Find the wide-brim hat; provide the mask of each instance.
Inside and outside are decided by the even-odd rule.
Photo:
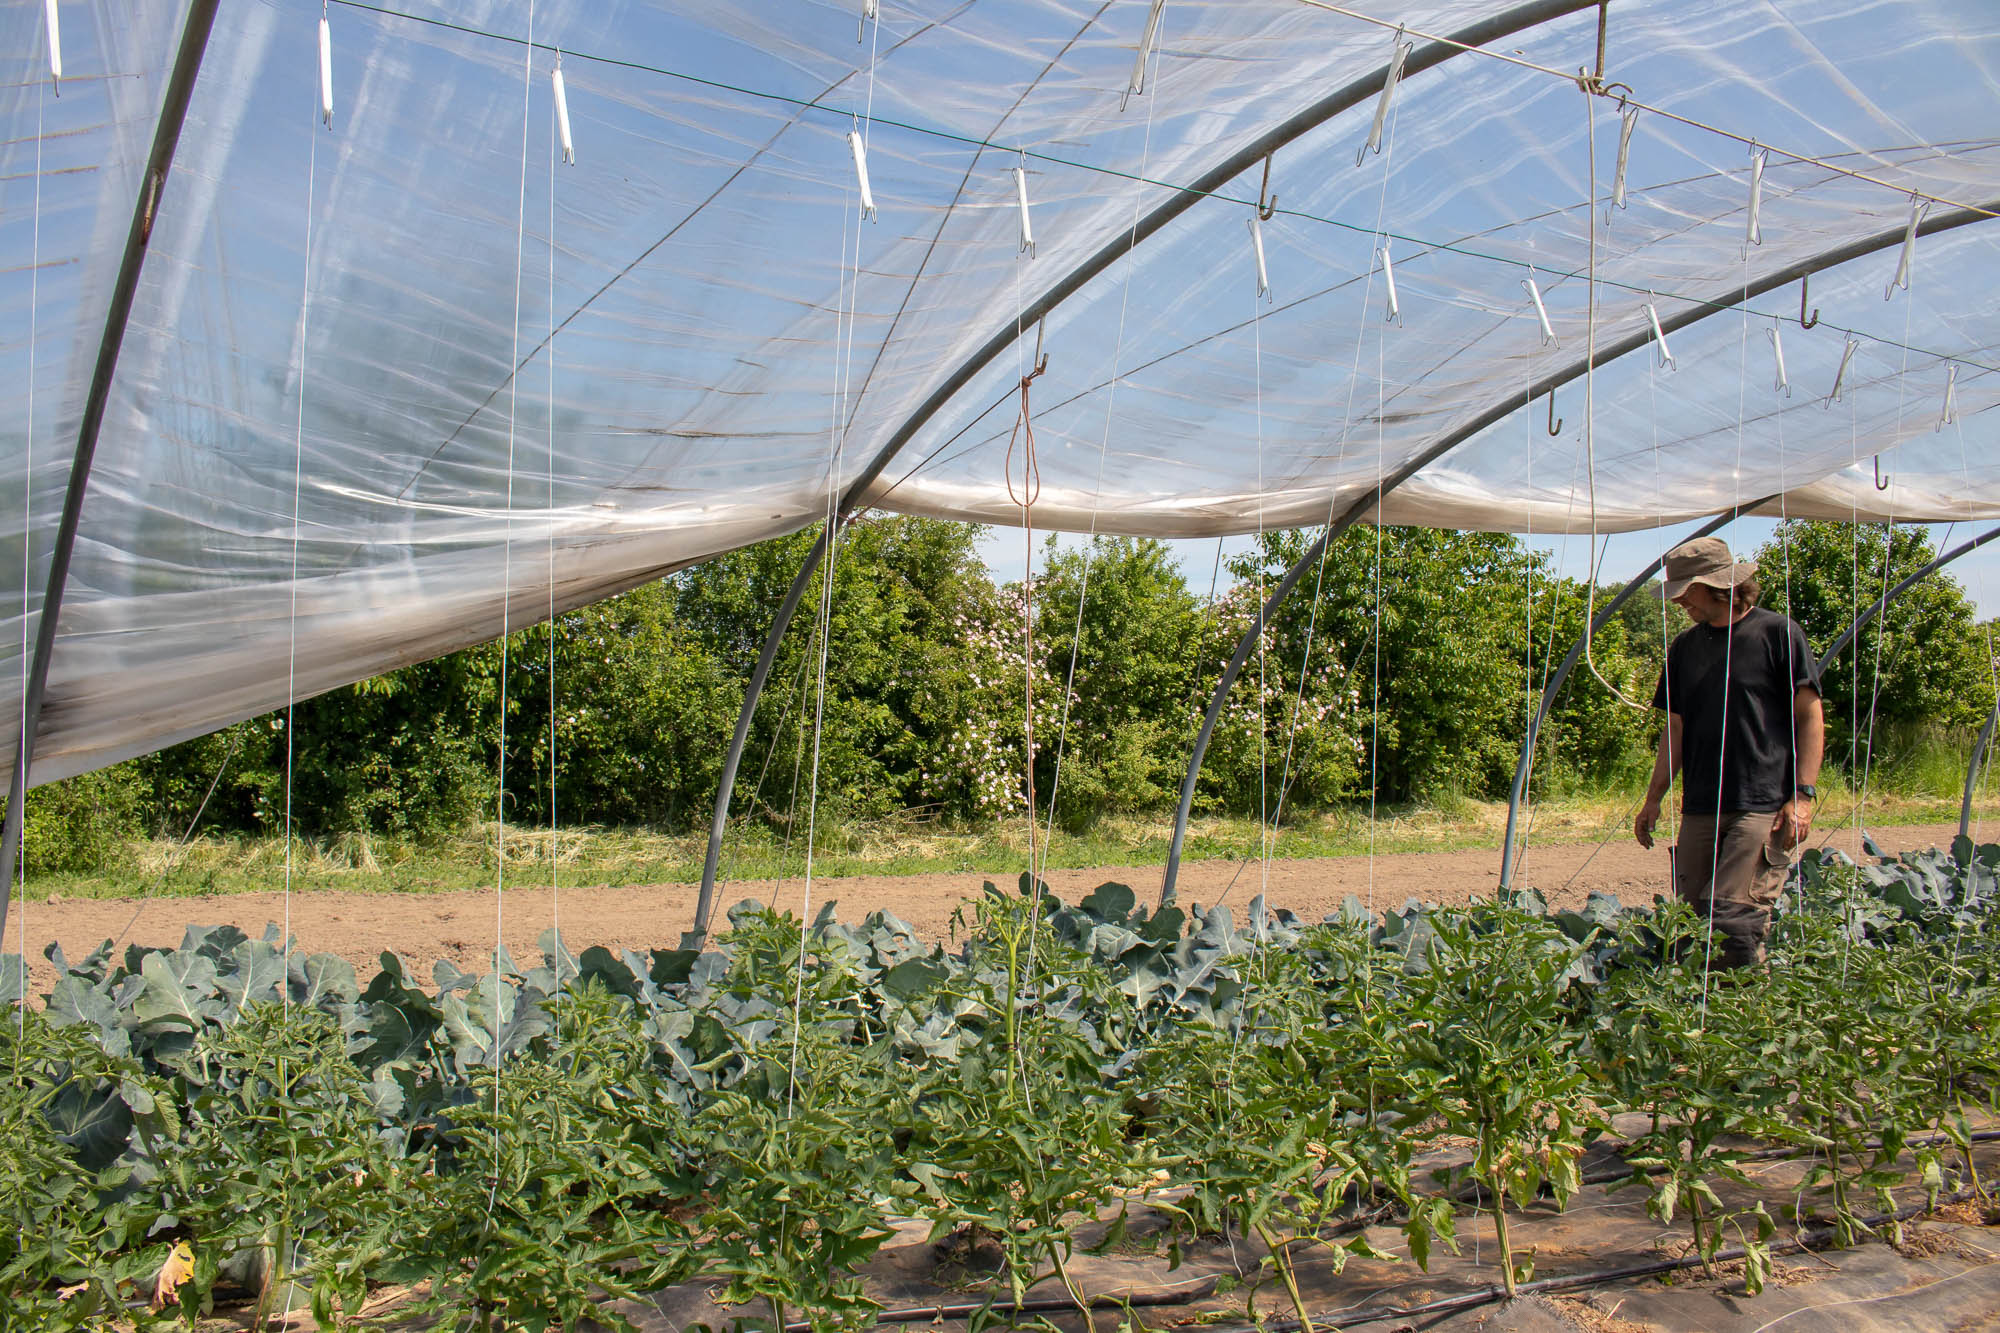
[[[1700,583],[1717,589],[1728,590],[1750,579],[1758,569],[1755,561],[1734,561],[1726,543],[1717,538],[1705,537],[1682,544],[1668,553],[1662,562],[1665,579],[1664,597],[1670,601],[1679,598],[1691,584]]]

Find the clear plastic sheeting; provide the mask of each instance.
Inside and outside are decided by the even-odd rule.
[[[1603,69],[1639,104],[1622,209],[1611,206],[1622,106],[1565,76],[1596,61],[1598,8],[1571,0],[1382,6],[1413,48],[1375,154],[1364,152],[1396,31],[1306,0],[1166,0],[1141,93],[1128,96],[1149,0],[882,0],[878,24],[852,2],[329,5],[334,117],[321,124],[316,4],[253,3],[228,11],[210,39],[116,369],[63,605],[32,777],[40,783],[163,745],[382,670],[475,643],[740,545],[809,525],[866,475],[865,503],[901,512],[1023,523],[1007,474],[1020,380],[1038,343],[1036,526],[1185,537],[1321,522],[1360,508],[1388,521],[1538,532],[1635,529],[1776,495],[1766,512],[1861,519],[1975,519],[2000,515],[1991,426],[1998,360],[2000,18],[1984,0],[1616,4]],[[66,4],[62,96],[51,93],[37,5],[6,12],[6,379],[0,700],[13,716],[78,424],[182,12],[137,0],[117,12]],[[1248,230],[1268,152],[1277,207],[1260,228],[1272,292],[1261,300]],[[1914,191],[1932,196],[1905,288],[1893,286]],[[550,78],[560,48],[576,157],[561,164]],[[877,218],[863,220],[850,132],[862,136]],[[1756,245],[1747,242],[1753,147],[1764,149]],[[1649,343],[1648,304],[1670,327],[1671,371]],[[1796,275],[1809,275],[1818,324],[1800,327]],[[1789,394],[1777,389],[1769,329],[1781,328]],[[1394,258],[1397,320],[1388,321],[1384,247]],[[1037,244],[1022,249],[1019,168]],[[1477,33],[1490,55],[1432,41]],[[1957,419],[1938,428],[1953,365]]]

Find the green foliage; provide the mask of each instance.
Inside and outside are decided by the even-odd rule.
[[[1994,706],[1993,673],[1987,636],[1976,629],[1971,601],[1947,568],[1926,577],[1898,596],[1835,658],[1822,665],[1830,755],[1857,770],[1866,762],[1869,736],[1881,728],[1925,724],[1977,728]],[[1890,587],[1915,572],[1938,554],[1923,527],[1899,527],[1886,537],[1883,529],[1837,522],[1794,520],[1780,524],[1770,541],[1757,552],[1763,604],[1790,616],[1804,628],[1809,643],[1820,653]]]
[[[818,634],[824,578],[814,578],[755,712],[730,811],[790,835],[803,817],[804,772],[816,763],[818,808],[833,820],[904,815],[993,822],[1026,809],[1029,693],[1033,695],[1035,798],[1072,834],[1105,815],[1171,808],[1210,688],[1271,586],[1314,534],[1269,533],[1213,598],[1192,588],[1161,542],[1119,537],[1048,549],[1031,583],[995,587],[978,558],[978,526],[871,514],[849,525],[832,560],[827,643]],[[276,712],[35,794],[30,801],[29,868],[91,870],[115,864],[135,834],[177,839],[198,820],[201,831],[272,833],[290,825],[307,842],[383,837],[422,845],[493,823],[646,826],[674,835],[706,825],[727,737],[768,628],[816,534],[810,530],[743,548],[507,638],[297,702],[290,725]],[[1226,702],[1199,779],[1198,808],[1240,815],[1318,809],[1374,796],[1392,802],[1503,794],[1542,670],[1581,632],[1588,592],[1510,537],[1394,528],[1348,531],[1278,613]],[[1615,701],[1589,670],[1579,668],[1543,732],[1537,790],[1558,793],[1626,779],[1644,766],[1652,719]],[[1631,609],[1595,637],[1596,668],[1627,693],[1648,689],[1658,653]]]
[[[27,871],[77,871],[119,867],[130,861],[130,840],[142,834],[146,791],[135,764],[128,761],[35,788],[27,795],[23,822],[21,858]]]
[[[1554,914],[1533,894],[1447,911],[1412,905],[1372,922],[1357,905],[1315,926],[1253,900],[1241,927],[1223,909],[1148,912],[1118,883],[1067,905],[1030,880],[978,902],[951,952],[881,912],[849,927],[825,911],[811,925],[744,903],[713,950],[572,954],[549,932],[538,965],[470,976],[443,964],[422,988],[391,954],[364,990],[346,964],[227,929],[191,930],[182,947],[62,957],[44,1009],[20,1008],[20,961],[0,969],[13,1020],[0,1028],[0,1170],[11,1227],[0,1228],[0,1296],[26,1327],[89,1328],[145,1291],[171,1250],[189,1259],[164,1320],[231,1298],[351,1322],[381,1285],[412,1285],[443,1326],[542,1329],[622,1322],[606,1302],[712,1275],[742,1327],[861,1328],[874,1316],[857,1274],[903,1215],[929,1219],[934,1237],[1002,1258],[989,1292],[1018,1296],[1051,1275],[1081,1301],[1069,1266],[1084,1222],[1106,1223],[1101,1245],[1131,1241],[1125,1210],[1140,1199],[1171,1220],[1170,1249],[1190,1233],[1255,1235],[1302,1317],[1298,1255],[1376,1256],[1361,1227],[1396,1210],[1417,1263],[1454,1241],[1456,1200],[1490,1202],[1509,1283],[1528,1270],[1508,1240],[1509,1217],[1547,1191],[1559,1206],[1579,1184],[1579,1156],[1615,1111],[1647,1113],[1651,1127],[1623,1145],[1631,1177],[1663,1225],[1685,1217],[1701,1256],[1742,1243],[1751,1287],[1767,1275],[1774,1215],[1730,1200],[1751,1143],[1775,1143],[1807,1157],[1797,1225],[1824,1217],[1843,1241],[1861,1238],[1895,1186],[1973,1180],[1970,1127],[2000,1085],[2000,942],[1990,905],[2000,846],[1858,868],[1822,857],[1780,915],[1770,970],[1703,978],[1706,940],[1686,908],[1624,909],[1609,898]],[[1411,1176],[1416,1156],[1469,1141],[1438,1193]]]

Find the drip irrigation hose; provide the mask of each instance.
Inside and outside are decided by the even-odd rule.
[[[1637,1167],[1620,1159],[1582,1172],[1578,1178],[1580,1185],[1591,1186],[1629,1180],[1636,1174],[1652,1176],[1662,1174],[1671,1168],[1666,1165]],[[1747,1151],[1740,1160],[1760,1162],[1790,1159],[1810,1154],[1808,1150],[1786,1145]],[[1461,1203],[1476,1203],[1484,1199],[1488,1191],[1475,1179],[1444,1196]],[[1956,1143],[1946,1134],[1928,1134],[1905,1139],[1905,1148],[1924,1148]],[[1972,1143],[2000,1141],[2000,1129],[1973,1131],[1967,1138]],[[1882,1145],[1876,1142],[1864,1145],[1865,1151],[1879,1151]]]
[[[1462,1294],[1407,1307],[1314,1316],[1315,1328],[1336,1329],[1452,1313],[1506,1300],[1509,1294],[1502,1285],[1492,1285]],[[1705,1261],[1698,1253],[1678,1258],[1517,1283],[1514,1295],[1521,1296],[1586,1287],[1700,1267]],[[1860,1226],[1871,1231],[1881,1224],[1904,1221],[1974,1197],[1974,1191],[1968,1188],[1940,1196],[1935,1203],[1920,1203],[1861,1219]],[[1837,1229],[1824,1225],[1786,1241],[1775,1241],[1764,1247],[1768,1255],[1787,1254],[1827,1247]],[[1258,1324],[1210,1325],[1204,1333],[1295,1333],[1302,1328],[1299,1320],[1269,1319]],[[1745,1258],[1743,1246],[1726,1247],[1706,1260],[1709,1264],[1727,1263]]]
[[[935,1305],[882,1311],[874,1316],[876,1323],[894,1324],[966,1319],[982,1313],[997,1315],[1074,1313],[1079,1306],[1076,1301],[1065,1296],[1039,1298],[1014,1302],[980,1302]],[[1084,1303],[1091,1310],[1167,1306],[1204,1298],[1212,1294],[1222,1275],[1217,1275],[1191,1288],[1137,1293],[1122,1296],[1100,1295],[1087,1297]],[[810,1333],[814,1326],[810,1321],[795,1321],[785,1324],[784,1333]]]
[[[1049,1314],[1076,1311],[1077,1302],[1068,1298],[1047,1297],[1015,1302],[981,1302],[940,1304],[881,1311],[874,1317],[878,1324],[900,1324],[970,1318],[979,1314]],[[1418,1305],[1349,1314],[1315,1316],[1314,1327],[1331,1329],[1451,1313],[1507,1299],[1505,1287],[1494,1285]],[[1705,1262],[1699,1254],[1516,1284],[1517,1296],[1577,1288],[1695,1268]],[[1210,1296],[1223,1275],[1217,1275],[1192,1288],[1088,1297],[1084,1304],[1091,1310],[1176,1305]],[[1860,1225],[1869,1231],[1887,1222],[1900,1222],[1975,1197],[1969,1187],[1939,1197],[1936,1203],[1915,1204],[1862,1219]],[[1834,1226],[1821,1226],[1788,1241],[1774,1241],[1764,1248],[1771,1255],[1793,1253],[1825,1247],[1835,1234]],[[1210,1325],[1205,1333],[1294,1333],[1302,1327],[1298,1320],[1271,1320],[1256,1325]],[[1707,1261],[1711,1266],[1745,1258],[1742,1246],[1725,1247]],[[812,1333],[809,1320],[786,1323],[783,1333]],[[2000,1138],[2000,1130],[1974,1134],[1975,1142]]]

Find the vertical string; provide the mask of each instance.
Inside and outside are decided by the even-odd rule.
[[[792,1024],[786,1095],[786,1115],[789,1120],[796,1103],[796,1084],[808,936],[811,920],[812,883],[815,864],[818,781],[821,756],[832,605],[842,516],[839,512],[840,479],[848,416],[846,409],[851,381],[851,366],[858,297],[862,217],[858,196],[851,220],[843,212],[842,285],[845,294],[836,317],[834,417],[830,428],[821,589],[818,623],[819,638],[799,945],[792,1005]],[[861,130],[864,152],[872,132],[872,107],[879,56],[880,8],[874,13]],[[852,220],[852,249],[847,244],[847,225]]]
[[[547,306],[548,328],[545,344],[547,363],[545,406],[547,421],[546,522],[548,526],[545,573],[547,588],[547,646],[546,669],[548,704],[547,786],[549,803],[551,919],[554,942],[556,990],[551,999],[558,1043],[561,1037],[561,999],[564,993],[562,963],[565,954],[560,923],[558,764],[559,715],[556,641],[558,632],[555,562],[556,531],[555,480],[556,430],[556,368],[558,327],[555,315],[557,165],[561,152],[555,125],[557,106],[552,96],[550,110],[547,235]],[[560,51],[555,55],[560,69]]]
[[[1865,833],[1865,806],[1874,766],[1874,739],[1881,686],[1881,668],[1884,644],[1888,635],[1888,595],[1892,580],[1896,512],[1895,493],[1892,487],[1887,492],[1887,520],[1884,526],[1884,551],[1882,569],[1882,609],[1874,626],[1875,651],[1866,729],[1866,745],[1862,763],[1862,782],[1856,805],[1856,827]],[[1909,347],[1914,301],[1914,274],[1910,274],[1905,299],[1905,330],[1902,342],[1902,367],[1898,379],[1897,430],[1893,441],[1898,445],[1902,442],[1907,398]],[[1849,651],[1858,663],[1862,649],[1858,636]]]
[[[1143,197],[1135,191],[1121,291],[1118,326],[1112,348],[1111,367],[1092,504],[1091,523],[1084,551],[1070,658],[1065,672],[1063,698],[1042,849],[1042,865],[1035,865],[1032,838],[1034,811],[1030,802],[1030,864],[1034,919],[1038,920],[1049,846],[1052,842],[1074,690],[1108,452],[1109,436],[1114,418],[1133,274],[1129,256],[1136,243]],[[1150,58],[1154,66],[1146,81],[1155,94],[1145,99],[1139,178],[1147,177],[1155,109],[1159,102],[1157,82],[1162,42],[1156,29]],[[1025,977],[1033,978],[1038,958],[1039,934],[1031,931]],[[1021,285],[1023,259],[1016,255],[1016,312],[1025,308]],[[1017,312],[1016,347],[1018,370],[1024,353],[1024,329]],[[1221,546],[1219,541],[1215,567],[1219,574]],[[1032,557],[1024,577],[1032,581]],[[1215,589],[1212,577],[1210,610],[1214,604]],[[1200,645],[1195,650],[1198,668]]]
[[[34,417],[38,345],[40,224],[42,212],[42,152],[45,124],[46,97],[38,86],[31,246],[28,363],[23,496],[23,549],[21,594],[20,711],[17,736],[27,735],[27,694],[31,652],[29,625],[33,550],[33,459],[35,436]],[[25,969],[26,954],[25,918],[27,909],[25,855],[17,855],[16,871],[20,889],[20,909],[16,916],[19,939],[18,949]],[[18,749],[14,762],[21,762]]]
[[[295,419],[294,474],[290,551],[284,775],[284,857],[281,948],[285,977],[279,988],[281,1009],[290,1016],[290,957],[292,945],[290,903],[294,871],[294,782],[296,751],[296,676],[303,457],[303,420],[308,392],[310,356],[308,351],[314,209],[320,89],[315,88],[313,123],[308,132],[308,168],[303,214],[302,280],[295,374],[299,385]],[[278,1080],[281,1087],[288,1087],[288,1059],[282,1052],[278,1058]],[[283,1193],[284,1220],[288,1224],[294,1215],[290,1190]],[[295,1144],[286,1154],[296,1175],[297,1155]],[[304,1238],[294,1233],[292,1248],[294,1258]],[[288,1290],[286,1301],[289,1306],[293,1290]],[[324,2],[321,23],[325,21]]]
[[[491,1060],[497,1072],[501,1065],[500,970],[503,950],[504,898],[506,851],[506,760],[511,621],[511,533],[513,514],[518,387],[518,375],[509,375],[505,500],[503,523],[501,609],[499,645],[497,790],[496,803],[496,873],[494,979],[492,1006],[494,1044]],[[523,122],[517,202],[517,241],[514,271],[514,301],[509,366],[517,366],[524,270],[525,202],[534,40],[534,0],[530,0],[528,11],[528,36],[523,65]],[[499,1080],[495,1080],[495,1111],[499,1109]]]
[[[291,943],[290,901],[294,874],[294,798],[296,678],[303,453],[303,422],[309,386],[308,345],[316,183],[317,128],[320,117],[319,94],[315,88],[309,137],[308,168],[303,214],[302,283],[295,371],[298,387],[295,422],[294,465],[290,544],[287,672],[286,687],[284,777],[284,853],[282,907],[282,946],[288,974]],[[289,1007],[289,985],[282,988],[281,1003]]]
[[[1705,1028],[1712,970],[1715,927],[1715,879],[1719,864],[1722,837],[1721,820],[1728,737],[1729,687],[1732,672],[1736,605],[1736,586],[1732,569],[1732,584],[1727,591],[1728,609],[1725,629],[1722,686],[1722,704],[1717,725],[1715,828],[1711,840],[1711,863],[1707,882],[1704,963],[1700,1007],[1701,1023]],[[1742,316],[1739,328],[1739,383],[1735,465],[1732,470],[1732,505],[1740,505],[1743,440],[1747,408],[1747,358],[1750,313],[1748,303],[1750,263],[1747,245],[1743,255],[1743,292],[1738,304]],[[1683,813],[1688,808],[1684,792]]]
[[[1258,671],[1257,720],[1259,767],[1258,830],[1260,858],[1259,896],[1268,893],[1275,824],[1269,821],[1268,770],[1268,724],[1266,713],[1268,690],[1268,645],[1272,632],[1264,611],[1267,593],[1265,578],[1266,562],[1260,558],[1256,564],[1258,583],[1256,600]],[[1261,333],[1262,299],[1253,292],[1254,425],[1257,485],[1256,528],[1260,556],[1264,548],[1265,527],[1263,498],[1265,485],[1262,392]]]
[[[28,357],[23,487],[23,556],[22,560],[19,710],[17,737],[27,736],[27,690],[31,655],[29,623],[33,545],[33,489],[34,419],[39,301],[38,290],[42,171],[42,150],[46,94],[38,85],[31,247]],[[16,951],[22,962],[23,993],[14,1004],[14,1016],[17,1032],[14,1070],[18,1087],[26,1009],[27,947],[26,855],[24,847],[17,849],[15,873],[19,888],[19,903],[14,915],[17,933]],[[4,890],[12,895],[17,884],[9,883]],[[24,783],[23,798],[25,816],[26,788]],[[22,762],[18,749],[14,761]]]

